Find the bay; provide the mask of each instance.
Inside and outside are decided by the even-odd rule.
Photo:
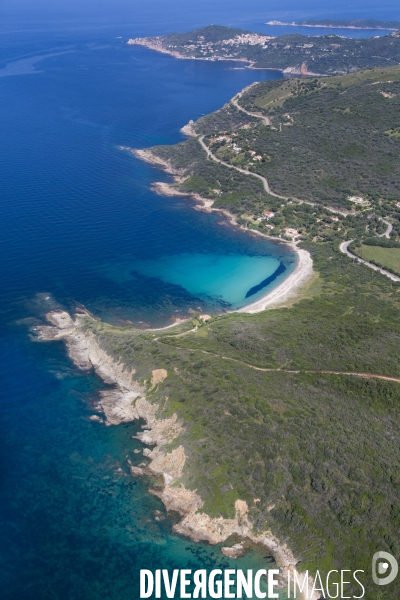
[[[356,3],[350,8],[340,1],[331,13],[318,3],[271,3],[267,12],[263,2],[195,2],[189,12],[186,2],[152,2],[82,3],[2,3],[0,37],[0,154],[1,176],[0,215],[0,347],[2,384],[0,388],[0,584],[5,600],[58,599],[122,600],[138,597],[139,568],[265,568],[263,556],[254,552],[236,562],[223,557],[217,548],[173,536],[173,517],[166,515],[161,503],[147,492],[147,483],[130,477],[126,461],[140,462],[140,444],[132,439],[138,424],[106,428],[89,420],[103,384],[94,376],[81,375],[70,363],[61,344],[32,343],[27,329],[50,309],[83,304],[104,320],[120,325],[130,321],[139,327],[163,325],[197,307],[216,312],[241,305],[245,294],[269,277],[286,252],[280,247],[233,228],[219,215],[194,211],[191,200],[159,197],[149,190],[153,180],[170,181],[166,175],[120,150],[120,146],[143,147],[177,142],[185,138],[178,131],[185,123],[220,107],[239,90],[255,80],[281,77],[274,71],[232,70],[233,64],[178,60],[140,48],[126,47],[127,37],[180,31],[215,22],[268,32],[265,21],[325,17],[399,18],[395,3],[387,2],[377,10],[374,3]]]

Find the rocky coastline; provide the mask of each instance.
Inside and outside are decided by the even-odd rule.
[[[193,193],[181,192],[176,186],[184,181],[183,173],[173,167],[169,161],[162,159],[147,149],[143,150],[127,149],[138,158],[161,169],[174,177],[174,183],[156,182],[152,183],[152,190],[161,195],[168,196],[180,196],[196,200],[195,209],[210,212],[218,212],[226,217],[232,225],[246,231],[289,246],[296,253],[297,264],[293,272],[274,289],[257,301],[245,306],[237,311],[253,314],[272,307],[283,304],[297,296],[298,290],[310,281],[314,274],[313,267],[313,262],[310,255],[306,250],[299,248],[295,242],[289,242],[257,231],[251,230],[244,226],[237,223],[236,216],[226,210],[213,207],[214,200],[205,198],[198,194]]]
[[[150,38],[144,37],[146,38],[132,38],[127,41],[127,45],[139,45],[161,53],[170,55],[177,59],[196,60],[220,61],[239,62],[243,62],[250,66],[254,64],[253,61],[243,58],[207,57],[198,57],[185,55],[177,51],[166,48],[159,37]],[[281,69],[272,69],[276,71]]]
[[[266,23],[266,25],[275,26],[282,26],[301,27],[314,28],[337,29],[364,30],[373,30],[394,31],[398,31],[398,28],[393,27],[375,26],[363,26],[349,25],[327,24],[316,23],[298,22],[282,22],[277,20],[273,20]]]
[[[104,382],[113,385],[112,389],[102,392],[99,407],[105,417],[92,419],[110,426],[141,419],[145,421],[145,428],[135,436],[145,445],[153,448],[144,448],[143,455],[150,459],[149,463],[135,466],[129,461],[132,476],[149,475],[158,477],[163,483],[163,488],[149,490],[161,499],[167,510],[177,512],[182,519],[173,527],[176,533],[190,538],[194,541],[205,541],[213,545],[239,538],[240,542],[228,547],[221,548],[222,553],[232,558],[236,558],[246,553],[243,543],[247,540],[268,550],[274,557],[281,572],[281,584],[285,585],[289,572],[292,578],[298,562],[291,550],[269,531],[256,535],[249,518],[247,502],[240,500],[235,501],[235,515],[234,519],[212,518],[202,511],[203,501],[196,491],[187,489],[179,481],[188,458],[182,444],[167,452],[165,446],[175,440],[184,429],[184,424],[175,413],[171,418],[162,419],[157,416],[159,406],[147,400],[144,386],[135,379],[135,370],[127,370],[122,362],[117,362],[101,348],[95,334],[84,329],[83,324],[84,320],[92,317],[87,314],[77,314],[74,321],[66,311],[55,311],[47,314],[46,318],[50,324],[35,327],[36,338],[40,341],[64,340],[70,358],[81,371],[95,370]],[[155,389],[167,376],[166,369],[156,369],[151,372],[150,389]]]
[[[157,38],[139,38],[129,39],[127,43],[129,45],[139,45],[158,52],[172,56],[178,59],[191,60],[210,61],[214,62],[219,61],[237,62],[244,63],[244,68],[259,70],[277,71],[287,76],[297,76],[320,77],[326,76],[323,74],[309,71],[306,63],[304,62],[295,66],[279,68],[277,67],[255,67],[256,62],[245,58],[227,58],[218,56],[208,57],[198,57],[185,55],[175,50],[172,50],[164,47],[160,38],[156,37]],[[193,135],[189,133],[188,135]]]

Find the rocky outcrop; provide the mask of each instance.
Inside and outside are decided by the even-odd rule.
[[[190,120],[189,122],[180,129],[181,133],[189,137],[197,137],[197,133],[195,128],[195,124],[193,120]]]
[[[106,418],[106,424],[111,425],[141,419],[146,422],[145,428],[135,436],[144,444],[153,447],[144,450],[142,454],[150,459],[148,466],[143,463],[136,467],[128,460],[132,475],[136,476],[150,474],[163,477],[164,485],[163,489],[151,490],[153,494],[159,496],[168,511],[175,511],[181,515],[181,519],[174,527],[176,533],[189,537],[195,541],[206,541],[212,544],[222,543],[233,536],[264,546],[273,554],[282,574],[282,581],[286,580],[289,571],[293,572],[298,561],[286,545],[282,545],[278,539],[269,531],[258,535],[254,534],[247,503],[239,498],[235,503],[235,517],[230,519],[221,517],[213,518],[201,510],[205,504],[197,491],[186,489],[180,481],[187,458],[183,444],[167,452],[164,447],[177,439],[183,428],[183,422],[175,415],[165,419],[157,418],[159,406],[148,401],[145,396],[145,388],[135,378],[135,369],[128,370],[122,362],[117,362],[101,348],[94,333],[83,331],[82,324],[83,315],[76,316],[75,321],[64,311],[48,313],[47,318],[52,326],[40,326],[35,328],[37,336],[41,341],[64,340],[70,357],[79,369],[85,370],[94,369],[105,382],[113,384],[114,388],[101,393],[101,406]],[[168,375],[166,369],[156,369],[151,372],[150,390],[159,385]],[[240,556],[245,551],[243,545],[239,543],[232,547],[225,547],[222,553],[233,558]]]
[[[244,555],[246,551],[243,543],[239,543],[234,545],[230,547],[222,547],[221,550],[222,554],[223,554],[229,558],[237,559],[238,558],[244,556]]]

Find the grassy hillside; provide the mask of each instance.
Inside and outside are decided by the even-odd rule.
[[[369,246],[371,252],[397,251],[400,223],[400,193],[399,148],[396,136],[387,134],[399,127],[400,69],[391,67],[322,80],[286,80],[265,82],[251,87],[238,99],[242,108],[270,117],[270,126],[236,109],[231,103],[193,125],[215,155],[230,165],[249,170],[249,175],[212,161],[195,138],[172,147],[164,146],[151,149],[180,173],[179,191],[196,192],[215,200],[214,206],[231,210],[242,224],[265,231],[266,224],[255,220],[267,208],[274,211],[271,234],[285,236],[287,227],[297,227],[303,246],[311,252],[318,278],[303,298],[291,307],[271,310],[254,315],[232,314],[215,317],[205,323],[197,319],[156,335],[127,328],[120,329],[88,320],[86,326],[96,333],[103,348],[136,372],[144,383],[153,368],[166,368],[169,376],[148,398],[160,404],[160,416],[178,413],[186,427],[177,443],[183,443],[188,457],[182,483],[200,493],[210,516],[231,516],[236,498],[246,499],[256,531],[270,530],[288,544],[307,569],[365,569],[366,599],[398,599],[400,591],[400,579],[381,591],[369,580],[372,553],[386,549],[400,559],[400,382],[361,377],[360,373],[400,378],[400,285],[339,253],[339,241],[356,238],[358,247],[366,236],[382,246]],[[266,193],[251,171],[267,176],[273,190],[287,199],[277,198]],[[395,224],[390,240],[376,237],[386,229],[381,216]],[[350,196],[361,196],[363,204],[351,203]]]
[[[214,207],[227,209],[236,215],[241,223],[265,231],[265,224],[272,235],[285,237],[287,228],[296,228],[302,240],[319,241],[346,240],[384,232],[386,227],[379,218],[389,218],[395,227],[391,238],[396,239],[400,232],[400,179],[399,140],[394,134],[399,126],[400,102],[400,67],[364,71],[324,80],[304,79],[269,81],[252,86],[239,99],[240,105],[251,112],[268,116],[271,126],[267,126],[258,118],[247,115],[230,103],[193,124],[196,132],[205,136],[204,141],[219,160],[266,177],[276,197],[266,194],[259,180],[212,161],[194,138],[178,145],[153,148],[154,153],[169,161],[187,178],[177,187],[183,192],[198,192],[214,201]],[[276,214],[268,223],[257,221],[266,209]],[[362,198],[363,204],[354,204],[350,198]]]
[[[241,129],[236,144],[245,150],[250,147],[263,156],[269,156],[268,160],[257,165],[256,171],[267,176],[273,190],[283,195],[292,195],[301,199],[333,204],[346,207],[350,196],[362,196],[377,204],[381,198],[385,200],[400,199],[400,163],[398,159],[398,141],[387,133],[398,126],[400,106],[400,68],[382,72],[378,70],[324,80],[293,80],[281,82],[266,82],[253,87],[240,101],[241,105],[251,110],[257,110],[269,115],[275,128],[258,127],[256,137]]]
[[[376,246],[362,245],[358,252],[359,256],[367,260],[384,267],[400,275],[400,248],[384,248]]]
[[[290,309],[271,310],[253,316],[238,314],[216,317],[209,323],[200,325],[197,331],[176,338],[174,329],[154,334],[128,328],[119,329],[89,320],[86,325],[99,336],[100,343],[109,353],[136,370],[138,378],[148,381],[152,368],[166,368],[169,376],[148,398],[161,403],[160,417],[176,413],[184,419],[185,431],[176,443],[183,443],[189,456],[182,481],[187,487],[198,490],[205,502],[205,511],[214,516],[232,516],[234,499],[241,498],[247,500],[256,530],[270,529],[289,545],[303,562],[302,566],[326,571],[333,568],[364,569],[369,574],[372,553],[383,549],[399,556],[400,514],[400,451],[398,441],[400,434],[400,384],[353,376],[327,374],[323,370],[363,371],[400,376],[400,359],[397,351],[400,344],[400,288],[382,276],[350,261],[329,243],[310,246],[320,279],[319,293],[309,300],[303,300]],[[382,598],[397,598],[400,588],[394,583]],[[366,578],[368,599],[376,598],[376,587]],[[251,365],[281,370],[266,372],[254,369]],[[189,324],[176,327],[179,332],[194,326]]]

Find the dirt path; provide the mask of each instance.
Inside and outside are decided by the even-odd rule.
[[[311,370],[301,369],[295,370],[279,368],[263,368],[232,357],[222,355],[213,352],[195,348],[181,347],[173,345],[174,348],[193,352],[193,351],[197,351],[207,355],[214,356],[224,360],[228,360],[258,371],[265,372],[280,372],[298,374],[302,373],[317,374],[327,374],[349,376],[355,376],[370,379],[372,378],[400,383],[400,377],[396,377],[374,373],[341,371],[337,370]],[[157,339],[157,343],[164,343],[162,339]],[[167,336],[171,338],[176,336]]]

